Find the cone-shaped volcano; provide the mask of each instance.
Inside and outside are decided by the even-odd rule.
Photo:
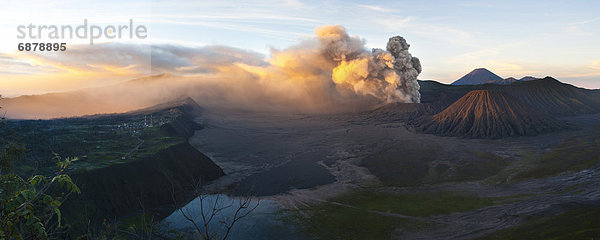
[[[547,115],[538,112],[519,101],[510,95],[500,92],[485,90],[475,90],[468,93],[443,111],[429,118],[422,121],[419,128],[424,132],[447,136],[458,136],[472,138],[497,138],[518,136],[533,135],[553,131],[564,128],[564,124]]]
[[[451,84],[452,85],[476,85],[488,83],[492,83],[496,81],[502,81],[503,79],[497,75],[493,73],[487,69],[483,68],[477,68]]]

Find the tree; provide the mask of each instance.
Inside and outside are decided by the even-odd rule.
[[[187,204],[187,206],[195,203],[199,208],[199,212],[191,212],[190,208],[178,206],[175,196],[175,191],[173,187],[171,194],[174,205],[183,218],[192,225],[195,234],[194,239],[207,240],[224,240],[228,239],[233,229],[240,220],[250,215],[260,204],[260,200],[256,200],[249,196],[228,201],[222,199],[223,194],[210,194],[199,190],[202,185],[202,180],[195,184],[196,193],[192,202]],[[158,223],[151,217],[147,223],[145,220],[146,213],[142,203],[142,218],[143,222],[141,227],[130,226],[127,230],[122,231],[130,237],[134,239],[187,239],[191,237],[180,233],[174,235],[170,234],[164,235],[164,231],[160,231]]]
[[[197,197],[200,210],[200,216],[195,216],[187,209],[185,212],[183,208],[179,208],[179,211],[186,220],[192,224],[197,235],[203,240],[226,240],[229,236],[233,228],[241,219],[246,217],[256,209],[259,205],[260,201],[254,202],[250,196],[233,200],[228,203],[220,201],[221,194],[217,194],[214,200],[207,200],[208,195],[197,192]],[[219,217],[225,217],[225,220],[220,221],[217,228],[211,228],[211,224],[214,219]],[[224,210],[230,209],[233,208],[233,214],[226,216],[221,216]]]
[[[73,192],[80,193],[80,190],[64,172],[72,160],[68,158],[64,159],[57,158],[57,165],[59,170],[53,176],[47,177],[43,175],[36,175],[31,177],[26,180],[16,174],[12,173],[4,174],[0,176],[0,185],[2,186],[0,190],[0,239],[45,239],[53,237],[68,229],[61,223],[61,213],[59,208],[67,197]],[[54,187],[66,190],[66,194],[53,194]]]
[[[58,238],[60,233],[66,231],[68,227],[61,223],[61,213],[59,208],[67,197],[73,192],[80,193],[79,189],[65,172],[70,163],[76,159],[67,158],[63,159],[56,154],[53,159],[57,162],[58,170],[51,176],[35,175],[30,177],[26,180],[15,171],[15,160],[22,151],[16,144],[0,137],[0,239],[41,239]],[[2,127],[6,128],[6,121],[2,116]]]

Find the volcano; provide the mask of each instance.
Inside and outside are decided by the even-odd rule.
[[[484,68],[477,68],[451,84],[452,85],[477,85],[496,82],[496,81],[500,81],[504,80],[504,79],[490,71]]]
[[[427,112],[430,114],[437,114],[465,95],[469,92],[475,90],[487,90],[501,92],[511,95],[519,101],[529,107],[538,111],[555,117],[574,116],[584,114],[591,114],[600,113],[600,91],[596,91],[577,87],[569,84],[563,83],[551,77],[544,78],[526,81],[518,81],[512,84],[506,85],[493,84],[475,85],[463,85],[459,86],[442,84],[434,81],[420,81],[421,102],[428,106],[428,109],[440,110],[436,112]]]
[[[487,89],[501,91],[513,96],[523,103],[541,112],[556,116],[572,116],[581,114],[600,113],[600,95],[590,90],[575,87],[571,85],[563,83],[551,77],[546,77],[542,79],[532,80],[524,82],[520,82],[502,87],[503,86],[493,86]]]
[[[520,102],[518,99],[509,94],[497,91],[483,90],[473,90],[441,112],[430,117],[422,119],[417,129],[423,132],[445,136],[453,136],[471,138],[497,138],[536,135],[559,130],[565,128],[565,124]]]

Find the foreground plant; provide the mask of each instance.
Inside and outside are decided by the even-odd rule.
[[[69,228],[62,223],[60,207],[69,195],[73,193],[79,194],[80,190],[65,172],[67,168],[77,158],[62,158],[55,153],[53,160],[57,162],[57,171],[50,175],[35,175],[26,179],[15,172],[15,162],[23,152],[23,148],[12,142],[0,137],[0,240],[9,239],[42,239],[57,238]],[[3,117],[1,125],[7,125]]]
[[[68,226],[62,224],[60,207],[69,195],[74,193],[80,194],[80,189],[75,185],[70,177],[64,172],[70,163],[76,159],[67,158],[62,159],[56,154],[54,158],[57,162],[58,171],[52,176],[37,175],[33,176],[26,180],[14,173],[8,173],[0,176],[0,239],[45,239],[56,237],[67,230]]]

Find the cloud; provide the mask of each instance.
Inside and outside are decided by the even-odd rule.
[[[281,39],[290,40],[295,40],[299,37],[304,37],[309,35],[298,32],[283,30],[275,30],[272,28],[265,26],[256,26],[257,24],[252,24],[251,21],[242,20],[242,19],[236,22],[226,22],[214,20],[204,20],[192,21],[181,19],[151,19],[152,23],[157,24],[169,24],[186,26],[195,26],[229,30],[252,33],[256,33],[273,37]],[[301,20],[297,22],[303,23]]]
[[[183,74],[196,73],[208,73],[216,71],[216,67],[236,62],[254,65],[265,65],[264,55],[257,53],[229,47],[221,46],[189,47],[170,45],[140,45],[116,43],[106,43],[93,45],[72,45],[67,52],[29,52],[16,55],[16,57],[32,62],[36,65],[56,69],[61,69],[67,72],[91,72],[95,73],[108,71],[116,72],[122,71],[131,75],[140,75],[158,72],[178,72]]]
[[[450,43],[454,45],[471,47],[478,46],[479,40],[474,37],[472,33],[456,28],[439,24],[430,23],[422,21],[420,18],[413,16],[401,16],[390,14],[383,14],[372,17],[371,21],[387,30],[396,32],[400,31],[421,36],[428,38]]]
[[[391,12],[394,10],[390,9],[375,5],[357,5],[358,7],[370,10],[377,12]]]
[[[537,69],[539,67],[534,64],[527,63],[509,60],[489,60],[484,62],[485,66],[494,72],[504,77],[511,77],[509,76],[520,78],[520,76],[532,75],[536,75],[543,74],[541,70]]]
[[[47,98],[40,97],[35,101],[44,102],[44,107],[28,107],[36,111],[38,117],[63,116],[97,113],[101,111],[123,111],[157,104],[185,96],[193,97],[204,106],[216,108],[233,108],[251,110],[296,112],[337,112],[369,109],[382,104],[393,102],[415,103],[420,101],[419,86],[416,79],[421,70],[420,61],[409,53],[409,46],[403,37],[397,36],[390,38],[385,49],[367,49],[363,40],[358,37],[350,36],[341,25],[319,27],[315,29],[315,37],[303,41],[296,45],[283,49],[273,49],[270,58],[266,59],[262,54],[224,46],[189,47],[169,45],[157,45],[103,44],[74,47],[63,55],[34,53],[24,55],[43,66],[51,66],[71,74],[93,72],[120,74],[169,73],[158,77],[140,79],[102,88],[91,88],[63,95],[51,95]],[[32,98],[15,99],[23,104],[35,104]],[[13,111],[14,116],[30,116],[25,112]],[[13,101],[9,107],[20,109]],[[78,99],[71,104],[66,99]],[[60,110],[50,106],[61,106]]]
[[[584,25],[595,22],[599,20],[600,20],[600,18],[591,18],[593,19],[582,20],[584,21],[580,21],[568,23],[564,24],[566,25]]]
[[[489,57],[490,56],[494,56],[500,53],[499,49],[493,48],[486,48],[488,49],[483,49],[465,53],[459,55],[452,58],[447,62],[452,63],[461,63],[470,62],[472,63],[477,62],[481,62],[483,58]]]
[[[34,66],[28,61],[24,59],[18,58],[11,55],[7,54],[0,53],[0,70],[0,74],[7,75],[15,75],[30,74],[34,74],[39,73],[40,69]]]
[[[157,73],[170,73],[183,75],[204,74],[216,73],[222,66],[236,62],[260,66],[266,64],[263,54],[222,46],[189,47],[170,45],[149,45],[114,43],[92,45],[70,45],[67,52],[23,52],[15,54],[0,54],[0,66],[2,78],[0,78],[1,94],[12,96],[26,94],[37,94],[66,91],[116,84],[134,78]]]
[[[218,71],[219,68],[225,65],[231,65],[234,63],[240,63],[259,66],[268,64],[264,60],[265,56],[261,54],[230,47],[220,46],[210,46],[194,48],[170,45],[161,45],[157,46],[152,46],[151,51],[152,72],[176,72],[184,74],[197,73],[212,73]]]
[[[591,61],[589,65],[588,64],[587,68],[594,70],[600,71],[600,60],[595,60]]]

